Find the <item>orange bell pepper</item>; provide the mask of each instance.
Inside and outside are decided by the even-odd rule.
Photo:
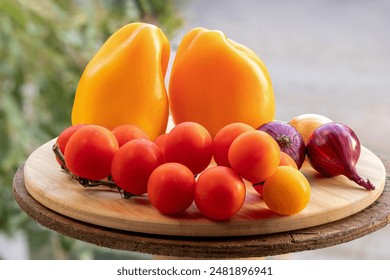
[[[171,114],[175,123],[190,121],[198,122],[208,129],[213,137],[224,126],[230,123],[237,122],[247,123],[255,128],[274,119],[275,112],[274,95],[271,80],[265,65],[257,55],[250,49],[227,38],[223,32],[199,28],[195,28],[186,34],[179,45],[172,68],[169,86],[169,94]]]
[[[170,47],[168,39],[162,31],[154,25],[143,23],[131,23],[121,28],[112,35],[102,46],[88,64],[81,77],[76,92],[72,113],[72,124],[84,123],[101,125],[110,129],[122,124],[135,124],[144,130],[152,140],[161,134],[165,133],[168,120],[169,106],[167,94],[164,81],[170,54]]]

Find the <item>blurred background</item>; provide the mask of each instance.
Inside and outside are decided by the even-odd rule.
[[[230,38],[253,49],[266,64],[273,82],[276,101],[276,119],[287,120],[304,113],[317,113],[348,125],[357,133],[362,144],[381,157],[390,160],[390,150],[388,142],[390,137],[390,38],[388,28],[390,24],[390,2],[385,0],[367,1],[360,0],[270,1],[240,0],[189,0],[181,1],[135,0],[131,1],[119,0],[70,1],[52,0],[0,0],[0,259],[152,259],[150,255],[106,249],[68,238],[43,228],[26,216],[19,208],[12,197],[12,179],[17,169],[36,148],[57,135],[61,130],[70,125],[70,116],[75,90],[84,67],[108,36],[127,23],[134,21],[150,22],[160,26],[170,39],[172,50],[171,62],[178,44],[185,33],[197,26],[221,30]],[[390,225],[383,229],[357,240],[325,249],[297,253],[271,258],[308,259],[390,259]]]

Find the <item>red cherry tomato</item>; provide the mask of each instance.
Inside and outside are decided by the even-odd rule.
[[[154,142],[158,147],[159,145],[160,150],[162,153],[164,158],[164,162],[166,162],[165,153],[165,147],[168,134],[166,133],[164,134],[162,134],[155,138]]]
[[[56,141],[56,142],[58,145],[58,146],[63,156],[64,154],[66,145],[69,139],[73,134],[75,132],[80,128],[86,125],[84,124],[76,124],[78,125],[73,125],[66,128],[60,133]],[[62,166],[62,165],[61,161],[57,158],[56,157],[57,162]]]
[[[69,139],[73,134],[75,132],[80,128],[86,125],[84,124],[77,124],[66,128],[60,133],[56,141],[62,154],[64,154],[66,145]]]
[[[264,182],[259,183],[253,184],[253,187],[260,196],[262,199],[263,194],[264,184]]]
[[[226,166],[231,167],[228,159],[228,153],[230,146],[234,139],[235,139],[241,134],[246,131],[255,130],[252,126],[244,123],[232,123],[227,125],[220,130],[215,136],[213,140],[213,153],[214,159],[217,164],[222,166]]]
[[[184,165],[177,163],[165,163],[156,168],[152,173],[149,178],[147,189],[148,196],[151,203],[154,207],[162,213],[170,215],[173,214],[177,214],[185,211],[194,202],[195,180],[193,173]]]
[[[245,200],[246,192],[246,188],[243,181],[231,168],[222,166],[213,166],[215,167],[210,167],[200,174],[195,187],[195,203],[200,212],[208,218],[216,220],[227,220],[236,214],[242,207]]]
[[[129,124],[122,124],[112,129],[113,134],[114,134],[118,141],[119,147],[131,140],[139,138],[149,139],[148,135],[144,131],[144,130],[139,127],[135,125]]]
[[[134,195],[141,195],[147,193],[147,185],[150,174],[160,165],[163,163],[163,156],[158,146],[149,139],[135,139],[124,144],[116,153],[113,159],[111,171],[112,178],[117,185],[125,191]]]
[[[111,131],[101,126],[93,125],[87,125],[78,129],[69,139],[66,145],[65,152],[65,161],[68,168],[74,175],[91,180],[100,180],[105,178],[110,175],[111,169],[111,163],[115,153],[119,147],[115,137]]]
[[[231,144],[228,155],[229,161],[233,169],[241,176],[245,179],[255,184],[263,181],[274,173],[279,165],[280,161],[280,148],[277,142],[266,132],[254,130],[256,131],[247,131],[238,136]]]
[[[208,131],[200,124],[193,122],[184,122],[175,126],[168,134],[165,145],[165,157],[168,162],[175,162],[180,163],[188,167],[195,175],[203,171],[210,164],[212,157],[212,139]]]

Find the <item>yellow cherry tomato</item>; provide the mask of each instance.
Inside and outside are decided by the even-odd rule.
[[[289,166],[280,166],[272,176],[266,179],[263,189],[263,199],[266,205],[274,212],[280,215],[292,215],[300,212],[306,207],[309,201],[311,192],[310,184],[304,175],[298,170]]]

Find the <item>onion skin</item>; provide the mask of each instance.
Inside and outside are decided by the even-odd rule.
[[[279,121],[272,121],[267,123],[266,123],[257,128],[257,130],[263,131],[269,134],[275,139],[279,146],[281,150],[289,155],[295,162],[299,170],[305,160],[306,154],[305,144],[303,139],[299,132],[291,125],[285,122]]]
[[[304,141],[306,145],[311,134],[315,129],[324,124],[327,123],[334,122],[327,117],[322,115],[311,113],[308,114],[303,114],[295,117],[289,121],[289,124],[293,126],[301,135],[304,140]]]
[[[368,180],[366,181],[357,174],[356,167],[361,151],[361,145],[357,136],[353,130],[347,126],[343,124],[335,122],[331,122],[323,125],[314,130],[310,137],[306,146],[307,154],[310,164],[316,171],[325,176],[332,177],[342,175],[355,182],[368,190],[374,190],[375,186]]]

